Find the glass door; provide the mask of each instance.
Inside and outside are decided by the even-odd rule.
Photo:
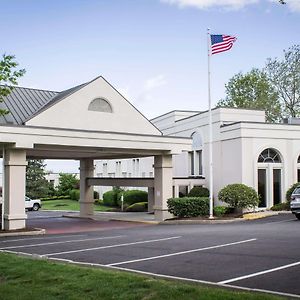
[[[282,187],[281,180],[281,169],[275,169],[274,167],[273,172],[273,205],[281,203],[281,185]]]
[[[263,168],[265,169],[258,169],[258,194],[260,198],[259,207],[266,207],[267,205],[267,169]]]

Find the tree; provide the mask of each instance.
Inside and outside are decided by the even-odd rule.
[[[226,98],[219,101],[217,104],[218,107],[230,107],[250,109],[261,109],[266,111],[266,122],[275,122],[281,120],[281,108],[277,93],[272,86],[265,72],[261,71],[258,69],[252,69],[251,71],[245,74],[239,73],[233,76],[225,86],[226,90]]]
[[[2,57],[2,60],[0,60],[0,103],[4,101],[4,97],[8,96],[14,87],[11,85],[17,85],[17,79],[25,74],[25,69],[17,70],[16,69],[18,65],[18,64],[15,60],[15,56],[11,55],[6,55],[5,53]],[[0,116],[4,115],[10,112],[5,109],[0,109]]]
[[[284,116],[289,117],[296,117],[300,115],[300,45],[295,45],[288,49],[289,50],[284,50],[284,56],[283,60],[276,59],[268,59],[265,70],[266,70],[269,79],[276,90],[283,107]]]
[[[28,160],[28,164],[26,168],[26,195],[30,197],[31,198],[36,198],[47,197],[50,193],[51,195],[51,184],[47,181],[45,177],[47,173],[45,169],[46,164],[44,164],[44,160]]]
[[[60,195],[66,196],[69,195],[71,190],[80,188],[79,187],[79,181],[76,177],[76,175],[64,173],[60,173],[59,176],[59,184],[57,187],[57,194]]]

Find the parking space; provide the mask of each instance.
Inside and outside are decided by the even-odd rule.
[[[163,275],[201,281],[206,281],[228,285],[299,295],[300,291],[299,281],[300,275],[300,223],[291,215],[281,215],[260,220],[226,224],[200,225],[169,225],[125,226],[106,228],[107,230],[79,232],[75,234],[63,235],[55,234],[42,237],[0,238],[0,250],[5,251],[26,253],[38,255],[52,259],[64,259],[70,261],[88,263],[116,268],[133,270],[139,272]]]

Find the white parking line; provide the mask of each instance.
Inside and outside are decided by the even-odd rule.
[[[43,239],[43,240],[52,239],[62,238],[71,237],[78,237],[87,236],[87,234],[83,234],[85,235],[69,235],[55,236],[39,237],[33,238],[29,238],[13,239],[3,240],[2,242],[0,239],[0,243],[4,243],[20,241],[36,240]]]
[[[35,244],[20,245],[14,246],[4,247],[0,247],[0,250],[13,249],[21,248],[34,247],[47,245],[62,244],[75,242],[92,241],[97,240],[110,239],[123,237],[125,237],[121,235],[119,236],[114,236],[106,237],[94,238],[82,239],[76,240],[60,241],[43,243]]]
[[[173,237],[157,239],[142,241],[128,243],[111,245],[84,249],[74,250],[61,252],[45,254],[41,255],[41,257],[58,255],[74,253],[81,252],[98,250],[110,248],[122,247],[125,246],[141,244],[147,243],[164,241],[181,238],[181,236],[175,236]]]
[[[300,261],[286,265],[275,268],[262,271],[258,272],[243,276],[230,279],[219,282],[217,283],[221,284],[225,284],[241,280],[249,278],[258,276],[269,273],[281,270],[292,267],[299,265],[300,265]]]
[[[229,246],[236,245],[244,243],[251,242],[257,240],[255,237],[254,239],[250,239],[241,241],[224,244],[195,249],[185,251],[177,252],[169,254],[156,256],[138,259],[126,261],[119,262],[115,263],[108,264],[105,266],[114,266],[131,263],[144,261],[157,259],[169,257],[174,256],[191,253],[196,252],[204,251],[207,250],[220,248]]]

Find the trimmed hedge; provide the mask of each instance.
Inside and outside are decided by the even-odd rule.
[[[289,202],[292,200],[290,199],[293,192],[296,188],[298,186],[300,186],[300,182],[298,182],[294,184],[287,190],[286,195],[286,201]]]
[[[184,217],[195,217],[199,216],[208,215],[209,211],[209,198],[205,197],[199,198],[201,197],[185,197],[181,198],[171,198],[167,200],[168,210],[171,213],[176,216],[181,218]]]
[[[231,207],[236,208],[255,208],[259,203],[259,197],[257,193],[254,189],[243,184],[230,184],[221,189],[218,195],[219,200],[226,203]]]
[[[188,194],[188,197],[209,197],[209,190],[207,188],[200,186],[202,187],[193,187]]]
[[[126,212],[144,212],[148,210],[148,202],[137,202],[139,203],[135,203],[131,205],[126,208]]]
[[[66,199],[70,199],[70,196],[54,196],[50,197],[40,198],[41,201],[46,201],[57,200]]]
[[[148,193],[144,191],[140,190],[128,190],[123,192],[124,202],[125,207],[126,205],[129,206],[135,203],[146,202],[148,202]],[[122,193],[119,193],[118,196],[118,206],[121,206],[121,197]]]
[[[78,201],[80,198],[80,190],[76,189],[74,189],[70,191],[69,194],[71,200],[73,200]]]

